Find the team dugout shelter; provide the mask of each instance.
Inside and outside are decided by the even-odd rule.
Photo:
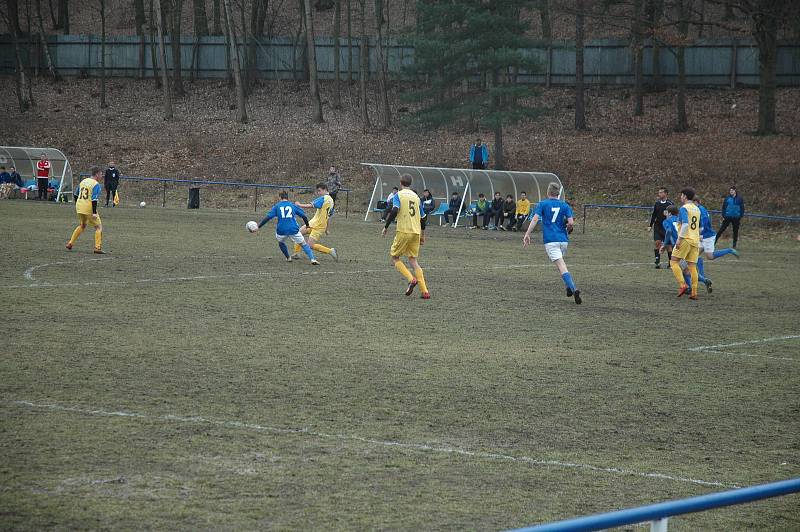
[[[13,166],[20,175],[26,188],[30,188],[36,184],[37,168],[36,164],[43,153],[51,164],[48,188],[56,192],[56,202],[64,196],[68,202],[73,190],[73,173],[71,165],[65,154],[56,148],[48,147],[22,147],[0,146],[0,166],[9,167]]]
[[[482,170],[394,165],[371,163],[360,163],[372,169],[375,175],[375,183],[365,218],[367,222],[372,214],[380,211],[378,203],[386,200],[393,187],[400,187],[400,175],[409,174],[413,178],[412,187],[420,196],[425,189],[429,190],[439,206],[433,214],[439,215],[443,213],[453,192],[458,192],[462,199],[456,224],[461,216],[478,198],[478,194],[483,193],[490,202],[496,191],[504,197],[510,194],[517,200],[521,191],[525,192],[533,204],[545,199],[549,183],[554,182],[559,184],[560,188],[559,198],[563,198],[564,192],[563,184],[557,175],[550,172]]]

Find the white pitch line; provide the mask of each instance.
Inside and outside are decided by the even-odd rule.
[[[35,281],[33,274],[34,271],[41,268],[57,265],[61,265],[76,264],[86,262],[96,261],[111,260],[113,257],[104,257],[102,258],[87,258],[79,260],[73,261],[62,261],[37,265],[31,267],[24,271],[23,275],[27,280]]]
[[[113,417],[157,421],[205,424],[234,429],[238,429],[294,435],[303,435],[319,439],[353,441],[381,447],[406,449],[414,451],[462,456],[487,460],[499,460],[533,465],[574,469],[603,473],[666,480],[712,487],[739,488],[739,485],[720,482],[702,480],[653,472],[643,472],[615,467],[605,467],[579,463],[542,459],[481,451],[473,451],[452,447],[445,447],[425,444],[376,439],[347,434],[318,432],[303,428],[289,428],[268,426],[232,420],[212,420],[200,416],[162,415],[150,415],[136,412],[118,411],[109,411],[101,409],[88,409],[52,404],[39,404],[27,401],[15,400],[11,404],[32,408],[62,412],[69,412],[94,416]]]
[[[800,335],[789,335],[785,336],[771,337],[753,340],[730,343],[695,347],[688,349],[691,351],[696,351],[711,350],[723,348],[765,343],[784,340],[796,339],[800,338]]]
[[[710,353],[731,356],[739,356],[757,358],[762,358],[778,360],[782,360],[796,362],[800,362],[800,359],[796,359],[785,357],[779,357],[746,353],[740,353],[730,352],[708,349],[704,349],[696,352],[703,353]]]
[[[153,283],[164,283],[255,277],[300,276],[339,275],[358,275],[376,273],[390,273],[396,271],[392,269],[364,269],[366,270],[324,271],[316,270],[272,272],[253,272],[188,276],[112,281],[96,281],[84,282],[52,283],[44,282],[33,284],[14,285],[0,286],[0,289],[46,288],[54,288],[78,286],[96,286]],[[537,263],[535,264],[500,265],[480,267],[481,269],[496,270],[507,270],[533,268],[550,267],[548,263]],[[614,264],[586,265],[593,268],[611,268],[636,265],[647,265],[651,263],[624,263],[620,264]],[[437,271],[463,271],[474,270],[469,267],[441,267],[431,266],[423,269]]]

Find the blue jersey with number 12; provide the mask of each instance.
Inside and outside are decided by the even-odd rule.
[[[295,220],[295,216],[305,217],[304,211],[293,203],[285,200],[274,205],[267,215],[267,221],[277,217],[278,221],[276,231],[277,235],[293,235],[299,233],[299,226]]]
[[[549,198],[542,201],[537,204],[534,213],[540,217],[542,225],[543,240],[545,244],[553,242],[568,242],[567,227],[567,219],[574,216],[571,207],[565,202],[560,199]]]

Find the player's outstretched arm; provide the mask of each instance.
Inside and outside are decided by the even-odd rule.
[[[539,219],[539,215],[535,213],[523,238],[523,247],[528,246],[531,241],[530,235],[534,228],[538,223]]]
[[[268,214],[259,222],[258,227],[259,229],[269,222],[272,217],[270,212],[270,214]]]
[[[309,221],[306,215],[304,214],[300,214],[301,217],[304,222],[305,226],[309,226]]]
[[[312,208],[313,206],[313,204],[309,203],[305,203],[295,202],[295,205],[301,208]]]
[[[388,229],[397,216],[399,209],[396,205],[391,210],[386,218],[385,226],[382,231],[382,235],[386,236]]]

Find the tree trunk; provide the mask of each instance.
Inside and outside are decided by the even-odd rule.
[[[586,130],[584,88],[584,28],[585,24],[584,17],[584,0],[576,0],[576,30],[575,34],[576,58],[575,91],[575,128],[578,130]]]
[[[209,34],[208,19],[206,9],[206,0],[193,0],[193,24],[195,36],[206,36]]]
[[[363,128],[365,132],[370,126],[367,97],[367,77],[369,73],[368,38],[366,27],[366,0],[358,0],[360,8],[361,21],[359,50],[360,54],[360,112]]]
[[[236,35],[232,10],[230,4],[230,0],[223,0],[224,7],[225,23],[229,43],[231,60],[236,91],[237,99],[237,118],[240,123],[247,123],[248,119],[246,109],[246,98],[243,85],[242,80],[238,49],[236,42]]]
[[[62,29],[64,34],[66,35],[70,33],[69,10],[69,0],[58,0],[58,18],[56,26],[57,29]]]
[[[154,0],[155,4],[156,18],[156,23],[159,45],[159,58],[162,80],[162,88],[164,95],[164,116],[165,120],[171,120],[173,117],[171,94],[166,66],[166,52],[164,38],[164,26],[163,13],[161,4],[161,0]]]
[[[55,10],[53,8],[52,0],[48,0],[48,4],[51,22],[51,26],[53,29],[57,29],[57,22]]]
[[[334,80],[333,103],[333,109],[341,109],[341,87],[340,80],[341,76],[340,67],[340,59],[341,49],[340,45],[341,29],[341,0],[335,0],[334,25],[333,31],[334,35]]]
[[[29,87],[30,81],[26,73],[24,64],[22,58],[22,52],[19,43],[19,32],[15,29],[13,24],[9,23],[10,30],[12,34],[12,39],[14,47],[15,59],[15,75],[17,96],[20,112],[23,113],[29,109],[34,103],[32,97],[32,92]]]
[[[213,23],[213,35],[219,36],[223,34],[221,23],[221,13],[220,4],[221,0],[212,0],[212,4],[213,10],[212,9]]]
[[[106,62],[106,0],[99,0],[99,4],[101,24],[101,64],[100,87],[100,108],[104,110],[107,106],[106,97],[106,72],[105,68]]]
[[[633,116],[640,116],[644,114],[643,107],[644,90],[643,85],[643,36],[642,25],[640,21],[642,16],[642,0],[633,0],[632,8],[633,8],[631,28],[631,38],[633,50],[634,86],[634,105]]]
[[[317,78],[317,70],[312,6],[311,5],[311,0],[304,0],[305,23],[306,27],[307,55],[309,78],[309,85],[313,108],[313,115],[312,119],[314,123],[320,123],[324,122],[322,107]]]
[[[139,79],[145,79],[145,47],[144,26],[146,22],[144,7],[144,0],[134,0],[135,21],[136,27],[136,33],[139,38],[139,54],[138,58],[139,66]]]
[[[35,0],[36,13],[36,17],[40,42],[47,64],[48,70],[53,80],[57,82],[61,81],[61,77],[55,67],[50,53],[44,28],[43,19],[41,11],[41,0]]]
[[[760,0],[759,7],[761,12],[758,17],[754,17],[754,29],[753,33],[759,48],[759,73],[760,77],[759,94],[758,123],[757,133],[763,135],[776,133],[776,70],[778,19],[779,15],[778,9],[769,5],[771,0]]]
[[[245,85],[246,93],[249,94],[254,86],[258,76],[258,61],[257,48],[259,41],[263,36],[266,19],[267,4],[267,0],[253,0],[250,19],[251,25],[249,42],[247,52],[246,84]]]
[[[14,33],[17,37],[22,34],[22,30],[19,23],[19,9],[18,0],[7,0],[8,14],[8,18],[7,23],[9,27],[9,31],[14,35]]]
[[[383,128],[385,129],[391,126],[391,110],[388,91],[387,59],[385,53],[383,45],[384,7],[383,0],[375,0],[375,8],[377,35],[377,58],[379,73],[379,84],[383,116]]]
[[[156,20],[154,13],[154,0],[150,0],[149,5],[149,21],[151,61],[153,76],[157,90],[162,88],[162,82],[159,73],[158,62],[159,64],[158,44],[156,38]]]
[[[688,16],[686,2],[689,0],[678,0],[677,4],[679,17],[678,26],[680,42],[677,47],[677,68],[678,72],[677,81],[676,108],[676,121],[675,132],[684,132],[688,130],[688,122],[686,112],[686,76],[685,53],[685,42],[688,36]]]
[[[495,161],[494,170],[505,170],[504,146],[503,141],[503,128],[502,124],[498,124],[494,129],[494,141]]]
[[[347,15],[346,19],[347,27],[348,56],[347,60],[348,66],[348,85],[351,85],[354,80],[353,63],[353,46],[352,23],[352,11],[351,0],[346,0],[347,11]]]
[[[172,55],[173,77],[173,89],[175,96],[180,98],[185,96],[185,92],[182,77],[181,29],[182,10],[183,0],[171,0],[170,19],[170,36]]]
[[[539,0],[539,9],[542,37],[542,38],[548,41],[552,40],[552,32],[550,8],[550,0]]]
[[[650,34],[652,39],[652,86],[654,90],[658,91],[663,88],[663,82],[661,68],[661,41],[658,37],[657,32],[663,12],[663,0],[648,0],[647,4]]]

